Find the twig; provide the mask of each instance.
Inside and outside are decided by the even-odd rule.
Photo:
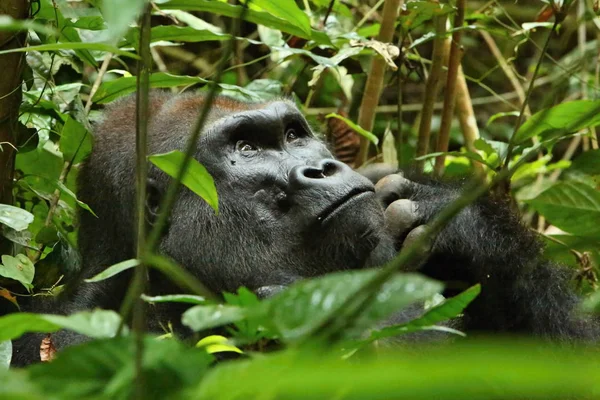
[[[375,108],[378,104],[382,89],[387,64],[383,58],[378,56],[374,56],[365,87],[359,111],[358,121],[358,125],[368,131],[372,130],[375,117]],[[390,43],[393,39],[394,31],[399,8],[404,0],[387,0],[384,4],[382,20],[377,40],[384,43]],[[356,159],[356,168],[364,163],[368,156],[369,142],[366,138],[361,136],[360,143],[360,149]]]
[[[113,54],[111,53],[107,53],[104,58],[103,63],[102,63],[95,81],[91,89],[88,100],[84,108],[85,114],[89,114],[93,103],[92,99],[97,91],[107,70],[111,60],[112,60]]]
[[[429,145],[431,124],[435,102],[438,92],[438,88],[444,62],[444,42],[446,30],[446,15],[436,16],[434,20],[436,36],[433,47],[432,63],[429,76],[426,85],[417,141],[416,156],[419,157],[427,154]],[[423,171],[425,160],[416,161],[416,167],[417,171]]]
[[[457,0],[456,5],[456,11],[454,21],[454,31],[451,42],[445,93],[444,98],[444,106],[442,113],[441,124],[436,147],[436,152],[448,152],[451,125],[454,113],[458,71],[462,56],[462,52],[460,45],[462,34],[462,26],[464,21],[465,5],[465,0]],[[441,176],[444,170],[445,156],[441,155],[436,158],[434,169],[435,175]]]
[[[515,144],[514,142],[514,138],[524,119],[525,109],[527,107],[529,99],[533,90],[535,81],[539,72],[539,70],[552,37],[559,23],[559,19],[556,19],[548,35],[543,47],[539,58],[532,76],[530,82],[526,95],[521,107],[514,129],[508,144],[507,153],[504,162],[503,168],[508,170],[508,165],[510,161]]]

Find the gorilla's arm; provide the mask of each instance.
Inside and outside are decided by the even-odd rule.
[[[598,322],[578,314],[577,305],[579,300],[570,284],[571,272],[567,269],[544,260],[542,256],[542,247],[535,234],[522,225],[517,217],[505,203],[487,196],[467,207],[454,218],[436,238],[431,251],[431,256],[421,268],[422,272],[432,277],[447,282],[450,289],[461,283],[464,287],[480,282],[482,286],[481,294],[465,311],[465,329],[472,331],[494,331],[532,334],[553,339],[594,339],[600,337],[600,329]],[[386,209],[388,227],[396,237],[400,246],[410,229],[428,222],[446,205],[460,195],[461,187],[432,181],[419,183],[406,179],[400,175],[391,175],[380,181],[375,188]],[[398,214],[404,213],[404,217],[397,218]],[[396,214],[396,221],[389,216]]]

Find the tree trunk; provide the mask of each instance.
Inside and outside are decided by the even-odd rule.
[[[0,70],[3,74],[0,83],[0,203],[12,205],[12,184],[15,156],[15,150],[18,125],[18,114],[22,95],[21,91],[22,73],[25,62],[24,53],[11,53],[0,55]],[[26,19],[29,15],[29,0],[1,0],[0,5],[0,15],[5,15],[15,19]],[[7,50],[25,46],[27,36],[26,32],[0,31],[0,50]],[[9,244],[0,237],[0,254],[7,253]]]

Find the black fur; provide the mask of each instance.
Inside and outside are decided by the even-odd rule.
[[[219,196],[219,216],[215,214],[205,202],[186,188],[181,190],[168,227],[160,243],[160,250],[186,267],[214,292],[231,291],[243,285],[260,292],[262,287],[286,285],[299,278],[315,276],[331,271],[380,265],[396,255],[394,241],[384,230],[383,209],[375,197],[372,182],[333,159],[327,147],[315,137],[295,106],[287,101],[258,104],[245,104],[220,98],[214,107],[194,155],[214,177]],[[504,205],[484,198],[463,211],[437,238],[433,254],[422,271],[436,278],[470,284],[482,282],[482,294],[466,312],[466,327],[471,329],[532,333],[553,338],[592,338],[597,332],[596,325],[575,315],[576,298],[569,286],[567,272],[542,260],[537,240]],[[87,278],[118,262],[134,257],[134,185],[135,157],[134,98],[130,97],[110,105],[105,114],[105,120],[96,130],[94,151],[79,176],[79,198],[91,206],[99,217],[82,212],[79,242],[83,265],[80,278]],[[151,154],[183,149],[204,99],[194,95],[176,96],[155,92],[150,100],[154,116],[150,122],[149,146]],[[66,298],[50,306],[54,312],[68,313],[98,307],[118,310],[130,278],[127,273],[99,283],[75,285]],[[417,202],[421,222],[425,223],[460,192],[458,188],[434,182],[422,182],[411,187],[410,198]],[[39,359],[39,336],[31,335],[15,345],[15,364],[22,365]],[[150,329],[158,329],[159,323],[168,319],[175,324],[180,320],[181,307],[166,306],[153,310],[149,318]],[[170,178],[152,166],[149,173],[153,197],[161,198]],[[154,273],[150,282],[152,294],[179,291]],[[52,336],[58,348],[82,340],[77,334],[60,332]],[[237,143],[243,139],[262,146],[261,152],[243,152]],[[362,193],[340,208],[333,207],[348,195]],[[297,139],[286,141],[286,133],[294,129]]]

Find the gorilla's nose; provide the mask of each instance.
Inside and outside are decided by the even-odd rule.
[[[296,166],[290,171],[289,180],[292,189],[302,189],[323,186],[328,186],[334,183],[333,181],[344,181],[344,175],[353,173],[353,171],[346,165],[338,161],[330,159],[320,160],[317,166]]]

